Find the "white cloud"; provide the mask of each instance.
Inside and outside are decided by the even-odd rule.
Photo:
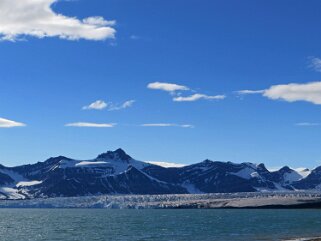
[[[311,60],[311,62],[309,66],[310,67],[316,71],[319,72],[321,72],[321,59],[316,57],[312,57]]]
[[[116,21],[114,20],[106,20],[102,17],[101,16],[97,16],[95,17],[89,17],[83,20],[83,23],[91,25],[104,26],[114,26],[116,25]]]
[[[306,127],[313,126],[320,126],[321,124],[319,123],[305,122],[300,122],[302,123],[297,123],[294,125],[299,126],[308,126]]]
[[[276,85],[271,87],[264,92],[264,96],[274,100],[278,99],[282,99],[289,102],[301,101],[305,101],[310,102],[316,104],[321,104],[321,82],[312,82],[314,83],[300,84],[293,84],[295,83],[284,85]]]
[[[166,123],[156,123],[152,124],[143,124],[140,126],[147,127],[167,127],[174,126],[174,124]]]
[[[73,123],[69,123],[64,126],[69,127],[84,127],[101,128],[111,128],[116,126],[116,124],[114,123],[98,123],[82,122],[77,122]]]
[[[0,128],[5,128],[20,127],[27,126],[23,123],[22,123],[6,119],[2,118],[0,118]]]
[[[189,88],[185,86],[181,85],[179,85],[171,83],[157,82],[153,82],[155,83],[149,83],[147,86],[147,88],[157,90],[161,90],[169,92],[182,91],[190,90],[189,89]]]
[[[179,125],[180,127],[185,128],[193,128],[196,126],[188,124],[182,124],[184,125]]]
[[[117,105],[110,103],[108,109],[110,111],[112,111],[124,109],[134,106],[132,105],[137,101],[133,100],[129,100],[127,101],[126,101],[122,104],[121,105]]]
[[[134,100],[129,100],[125,102],[122,104],[123,109],[124,108],[128,108],[132,106],[136,101]]]
[[[260,91],[252,91],[251,95],[252,94],[261,94],[266,97],[273,100],[283,100],[289,102],[304,101],[319,105],[321,105],[321,82],[309,82],[311,83],[299,84],[293,83],[281,85],[276,85],[272,86],[268,89]],[[247,89],[246,92],[242,91],[237,91],[241,94],[248,94],[251,92]]]
[[[183,167],[187,165],[185,164],[174,163],[168,162],[163,162],[151,161],[147,161],[147,163],[148,163],[156,165],[167,168],[174,167]]]
[[[119,105],[118,104],[114,104],[111,102],[108,103],[102,100],[98,100],[94,102],[87,106],[85,106],[81,109],[88,110],[102,110],[107,108],[108,111],[112,111],[124,109],[134,106],[133,105],[136,101],[134,100],[130,100],[126,101],[123,103]]]
[[[98,100],[92,103],[87,106],[84,106],[83,109],[86,110],[100,110],[105,109],[108,105],[107,103],[102,100]]]
[[[194,126],[189,124],[185,124],[181,125],[182,124],[165,123],[150,123],[148,124],[143,124],[140,126],[147,127],[174,127],[189,128],[194,128]]]
[[[70,17],[54,12],[51,5],[60,1],[58,0],[0,0],[0,38],[3,40],[15,41],[25,36],[30,36],[39,38],[50,37],[58,37],[62,39],[73,40],[83,39],[90,40],[104,40],[108,38],[114,38],[116,31],[112,26],[115,26],[115,21],[108,21],[101,17],[97,16],[86,18],[82,20],[78,19],[75,17]]]
[[[193,94],[189,96],[181,96],[181,93],[176,91],[184,91],[195,92],[188,87],[183,85],[179,85],[171,83],[156,82],[148,84],[147,88],[151,89],[167,91],[168,92],[173,96],[173,101],[178,102],[189,102],[196,101],[201,99],[210,100],[221,100],[226,98],[226,96],[224,95],[219,95],[211,96],[203,94],[197,93]]]
[[[180,96],[173,98],[173,101],[178,102],[189,102],[196,101],[201,99],[210,100],[221,100],[226,98],[226,96],[224,95],[220,95],[210,96],[203,94],[195,93],[197,94],[192,94],[194,95],[184,97]]]

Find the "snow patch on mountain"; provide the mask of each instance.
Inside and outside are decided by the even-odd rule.
[[[102,165],[108,165],[108,163],[103,161],[96,161],[92,162],[86,161],[82,161],[80,162],[75,164],[76,167],[96,167],[94,166],[100,167]]]
[[[301,180],[303,177],[304,176],[300,175],[301,174],[293,170],[289,173],[285,173],[283,176],[285,182],[288,183],[293,183],[293,182]]]
[[[42,183],[42,181],[38,181],[34,180],[35,181],[22,181],[17,183],[16,186],[17,187],[27,187],[37,185]]]
[[[252,178],[256,177],[260,176],[259,175],[256,170],[253,170],[255,169],[248,167],[246,167],[237,172],[231,173],[229,174],[235,175],[244,179],[249,180]]]
[[[301,175],[302,178],[304,178],[311,174],[311,170],[310,170],[306,168],[295,168],[297,169],[293,169],[300,175]]]
[[[19,193],[17,189],[10,187],[0,187],[0,199],[25,199],[26,197],[26,196]]]
[[[159,166],[167,168],[171,168],[174,167],[174,168],[178,167],[182,167],[187,166],[186,164],[182,164],[169,162],[163,162],[151,161],[147,161],[147,163],[148,163]]]

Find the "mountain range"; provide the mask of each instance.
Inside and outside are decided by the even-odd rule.
[[[276,171],[269,171],[264,164],[222,162],[207,160],[199,163],[181,167],[171,167],[167,168],[149,163],[136,160],[121,149],[104,153],[91,160],[76,160],[62,156],[50,158],[46,161],[33,164],[11,167],[0,166],[0,199],[24,199],[54,197],[69,197],[108,194],[176,194],[221,193],[248,192],[316,190],[321,189],[321,166],[311,171],[307,169],[294,170],[286,166]]]

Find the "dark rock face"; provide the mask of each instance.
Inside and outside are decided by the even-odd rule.
[[[32,164],[15,167],[11,168],[14,172],[20,173],[28,179],[35,180],[40,180],[46,177],[47,173],[51,172],[53,168],[54,167],[58,165],[62,160],[72,160],[68,158],[63,156],[59,156],[59,157],[50,158],[47,160],[43,162],[39,162],[35,164]]]
[[[0,185],[4,185],[9,184],[14,182],[14,181],[9,175],[2,173],[0,173]]]
[[[48,174],[44,181],[40,184],[33,187],[30,191],[36,197],[46,196],[50,197],[65,196],[79,196],[103,194],[147,194],[186,193],[185,189],[171,184],[159,181],[149,177],[144,173],[130,165],[126,171],[117,175],[113,175],[107,176],[101,173],[84,170],[83,168],[74,168],[58,169]]]
[[[195,164],[178,168],[167,168],[138,161],[134,159],[121,149],[114,151],[109,151],[92,160],[84,161],[75,160],[61,156],[31,165],[25,165],[11,168],[0,166],[0,185],[12,188],[20,195],[27,198],[40,197],[79,196],[105,194],[173,194],[196,193],[221,193],[271,191],[301,189],[304,190],[318,188],[321,184],[321,167],[315,169],[305,178],[295,171],[288,167],[284,167],[277,171],[271,172],[262,164],[257,165],[250,163],[237,164],[229,162],[215,162],[208,160]],[[0,192],[0,196],[10,198],[9,194]]]

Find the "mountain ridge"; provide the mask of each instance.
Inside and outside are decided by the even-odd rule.
[[[212,161],[208,159],[201,162],[181,167],[164,167],[149,163],[136,160],[120,148],[114,151],[107,151],[90,160],[77,160],[63,156],[52,157],[42,162],[12,167],[7,167],[0,165],[0,199],[23,199],[55,197],[66,197],[111,194],[179,194],[253,192],[316,190],[321,189],[321,166],[311,171],[304,170],[298,171],[285,166],[275,171],[269,171],[263,163],[257,164],[247,162],[239,163]]]

